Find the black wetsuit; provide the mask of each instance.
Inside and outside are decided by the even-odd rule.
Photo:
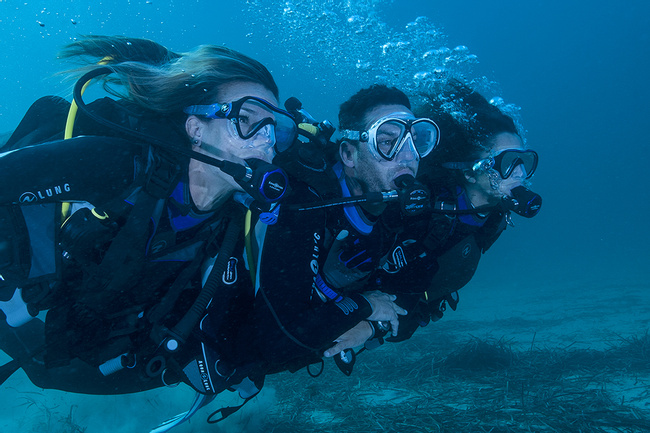
[[[316,210],[290,211],[283,212],[278,223],[265,229],[256,291],[255,306],[251,319],[240,328],[232,340],[238,344],[230,353],[238,353],[240,360],[260,359],[269,373],[287,369],[293,371],[321,358],[324,351],[332,346],[335,339],[371,315],[372,311],[369,303],[362,295],[363,289],[376,290],[368,281],[375,266],[381,263],[397,238],[395,228],[368,214],[358,205],[345,205]],[[316,203],[321,199],[349,196],[341,171],[336,169],[309,180],[318,192],[292,179],[294,194],[282,206],[289,208],[297,203],[303,204]],[[344,256],[338,256],[339,251],[330,251],[335,237],[344,230],[349,232],[341,251]],[[249,340],[249,345],[240,344]]]
[[[322,210],[296,211],[287,210],[280,213],[278,224],[266,226],[257,225],[254,235],[253,250],[262,245],[258,258],[258,272],[256,278],[254,309],[246,321],[234,329],[230,327],[230,338],[222,338],[231,342],[227,351],[235,357],[235,363],[240,365],[258,361],[261,371],[272,373],[288,369],[293,371],[319,360],[324,352],[336,338],[372,314],[370,303],[359,293],[352,293],[330,300],[319,291],[317,281],[322,279],[322,272],[327,213]],[[288,209],[292,204],[317,202],[321,198],[310,188],[292,178],[293,195],[281,205]]]
[[[455,310],[458,302],[458,291],[470,281],[476,270],[481,257],[496,240],[506,227],[506,214],[498,207],[486,214],[448,215],[435,213],[428,217],[421,216],[405,220],[404,226],[405,230],[400,235],[398,246],[389,253],[390,259],[387,264],[378,270],[374,280],[378,289],[398,296],[397,303],[409,312],[407,316],[400,318],[400,328],[398,337],[388,337],[389,341],[402,341],[410,338],[418,327],[427,325],[430,320],[439,320],[448,306]],[[454,203],[457,210],[469,209],[470,205],[465,192],[458,186],[454,195],[445,190],[439,191],[435,197],[438,202]]]
[[[33,312],[48,310],[46,320],[34,319],[21,326],[11,328],[3,319],[0,323],[0,348],[17,361],[37,386],[84,393],[103,394],[134,392],[164,385],[159,374],[148,374],[158,341],[153,334],[172,327],[184,315],[201,289],[201,262],[218,252],[226,220],[243,219],[243,206],[234,204],[216,212],[201,213],[191,205],[186,175],[169,173],[174,168],[153,148],[115,137],[84,136],[14,149],[0,156],[0,201],[3,224],[0,252],[3,280],[0,286],[0,302],[15,296],[16,287],[22,287],[22,297]],[[242,256],[243,239],[236,250],[241,260],[227,270],[243,277],[228,282],[235,292],[253,295]],[[124,353],[137,355],[138,368],[120,370],[108,376],[101,374],[98,366]],[[60,227],[61,202],[91,203],[95,210],[82,206]],[[181,361],[194,357],[197,336],[191,335]],[[170,308],[160,308],[159,301],[176,286],[176,293]],[[165,379],[171,383],[182,377],[171,374]],[[236,296],[225,298],[237,305]]]

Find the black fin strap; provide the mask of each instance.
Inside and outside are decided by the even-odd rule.
[[[21,356],[20,358],[16,358],[0,366],[0,385],[4,384],[4,382],[10,378],[14,373],[24,365],[29,363],[28,359],[45,352],[46,348],[46,345],[42,345],[27,353],[26,356]],[[21,345],[24,343],[20,343]]]
[[[211,272],[206,282],[191,308],[175,326],[170,332],[170,335],[182,342],[186,341],[195,325],[203,318],[207,306],[217,293],[219,288],[223,285],[222,276],[225,271],[236,246],[242,229],[241,225],[236,218],[231,218],[227,226],[220,250]],[[234,293],[230,290],[219,294],[222,305],[226,305]]]
[[[14,373],[21,368],[21,363],[17,360],[11,360],[5,364],[0,367],[0,386]]]
[[[324,361],[321,357],[319,364],[320,364],[320,369],[316,372],[315,373],[311,371],[311,367],[312,365],[316,365],[316,363],[310,364],[308,365],[306,370],[310,377],[314,378],[318,377],[323,373],[324,369]]]
[[[258,395],[256,394],[245,399],[241,405],[235,406],[230,407],[230,406],[218,409],[208,416],[207,423],[212,424],[218,423],[231,415],[236,412],[240,409],[253,398]],[[212,418],[221,413],[221,417],[218,419],[214,419]]]

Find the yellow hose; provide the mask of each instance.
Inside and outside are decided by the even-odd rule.
[[[76,117],[78,110],[78,106],[76,102],[73,97],[69,110],[66,122],[64,133],[64,139],[68,139],[72,138],[73,134],[74,125]],[[62,202],[61,207],[61,224],[62,226],[69,216],[70,212],[71,203],[67,202]],[[104,65],[108,63],[113,58],[107,55],[98,62],[99,65]],[[83,85],[81,92],[81,96],[85,91],[90,82],[90,80]]]

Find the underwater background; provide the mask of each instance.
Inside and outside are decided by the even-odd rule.
[[[515,228],[509,228],[484,257],[474,278],[461,292],[459,310],[418,332],[419,336],[438,335],[457,318],[491,321],[513,317],[563,317],[563,312],[590,310],[588,326],[611,330],[612,334],[643,335],[649,328],[650,198],[648,183],[650,176],[650,76],[650,2],[530,1],[348,0],[292,1],[120,0],[87,2],[55,0],[0,0],[0,134],[12,132],[33,100],[51,93],[69,98],[73,83],[57,73],[71,67],[55,57],[60,49],[80,35],[99,34],[150,38],[178,52],[203,44],[223,44],[258,59],[269,68],[279,83],[282,101],[295,95],[315,118],[337,122],[338,105],[360,88],[379,81],[417,93],[432,89],[451,76],[463,76],[487,97],[516,115],[525,132],[526,144],[540,154],[540,163],[531,188],[545,199],[541,213],[530,221],[514,216]],[[140,432],[189,407],[191,392],[166,390],[128,396],[90,397],[40,391],[17,374],[0,389],[0,431]],[[270,431],[265,418],[271,409],[277,424],[293,416],[276,407],[287,398],[274,393],[283,386],[279,378],[260,395],[255,419],[229,428],[208,426],[201,416],[177,431]],[[569,345],[575,342],[576,324],[560,321],[554,328],[550,343]],[[391,358],[398,348],[386,345],[367,357]],[[497,330],[508,337],[521,331],[515,322]],[[305,373],[292,386],[313,386]],[[596,347],[601,337],[581,341],[587,347]],[[381,363],[375,373],[381,376],[391,363]],[[64,423],[73,413],[71,407],[78,407],[74,422]],[[51,420],[54,413],[63,420],[60,425]],[[448,329],[466,337],[468,330]],[[320,380],[317,386],[327,390],[328,382]],[[379,427],[367,425],[367,431],[382,431]],[[98,418],[92,409],[108,414]],[[348,383],[357,386],[353,373]],[[26,419],[40,413],[41,420]]]

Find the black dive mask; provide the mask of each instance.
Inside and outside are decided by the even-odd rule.
[[[505,208],[527,218],[533,218],[539,211],[542,204],[542,200],[541,196],[523,186],[518,186],[511,190],[512,197],[503,197],[502,203]]]
[[[78,80],[74,88],[74,100],[82,112],[95,121],[111,129],[139,139],[144,142],[161,148],[199,161],[217,167],[230,176],[255,200],[267,204],[271,204],[280,200],[289,189],[288,178],[285,172],[278,167],[257,159],[246,159],[247,166],[230,161],[217,159],[215,157],[177,146],[114,122],[99,115],[88,109],[82,97],[83,86],[92,79],[100,75],[106,75],[115,72],[111,67],[100,67],[87,73]],[[285,112],[258,98],[244,98],[238,102],[244,103],[246,99],[253,99],[258,102],[266,104],[276,112]],[[295,128],[295,123],[292,116],[286,113],[286,117],[290,119],[289,123],[293,122]],[[292,143],[295,137],[295,129],[292,136],[287,141]],[[253,134],[257,131],[247,131],[248,134]],[[241,110],[241,104],[238,104],[237,110]]]
[[[430,194],[428,188],[417,180],[411,175],[405,174],[395,179],[395,185],[399,188],[398,193],[400,209],[404,215],[411,216],[421,214],[426,208],[429,203]]]

